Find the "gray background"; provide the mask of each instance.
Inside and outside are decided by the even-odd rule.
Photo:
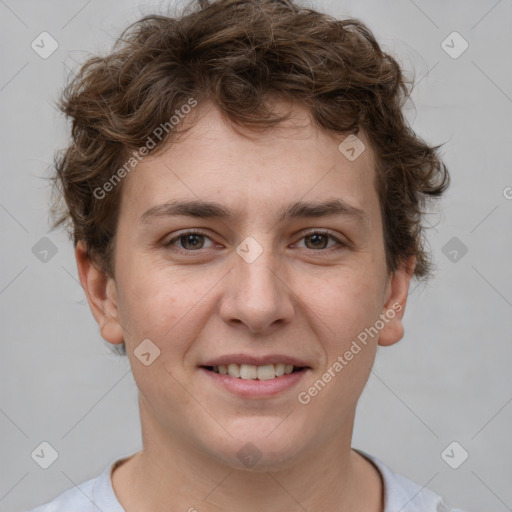
[[[451,502],[472,512],[512,510],[512,403],[511,341],[512,295],[511,254],[512,184],[510,157],[512,105],[512,1],[328,0],[309,3],[336,16],[355,16],[367,23],[385,49],[395,54],[410,76],[414,70],[417,82],[407,114],[414,129],[431,144],[446,143],[441,151],[454,180],[436,215],[429,217],[428,239],[438,268],[437,277],[426,287],[412,287],[406,312],[405,337],[395,346],[380,349],[373,373],[359,403],[353,445],[377,456],[397,472],[435,490]],[[113,458],[131,454],[141,447],[136,389],[127,361],[110,354],[91,314],[78,281],[72,244],[62,231],[49,232],[47,175],[53,151],[67,143],[66,122],[52,106],[67,77],[90,53],[104,52],[126,24],[159,6],[138,1],[0,1],[0,19],[2,46],[0,90],[2,157],[1,162],[0,221],[2,240],[0,283],[0,307],[2,334],[0,409],[1,448],[0,511],[22,511],[50,499],[67,488],[99,474]],[[48,31],[60,46],[48,59],[42,59],[30,46],[41,31]],[[58,458],[46,471],[35,463],[30,454],[44,440],[58,451]],[[458,470],[447,466],[440,453],[455,440],[470,454]],[[455,30],[469,43],[469,48],[456,59],[447,54],[440,43]],[[33,248],[44,236],[51,240],[58,252],[42,262]],[[459,260],[446,256],[455,246]],[[462,243],[468,252],[460,259]]]

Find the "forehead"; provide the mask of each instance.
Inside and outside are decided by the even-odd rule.
[[[254,132],[237,128],[239,134],[212,104],[198,107],[200,116],[186,135],[153,157],[150,152],[124,180],[120,214],[132,224],[143,225],[151,218],[151,213],[165,210],[165,204],[184,202],[210,202],[219,206],[217,213],[242,221],[252,215],[260,219],[282,220],[293,210],[314,203],[337,202],[338,208],[359,212],[360,220],[370,226],[379,214],[378,201],[375,186],[374,156],[364,133],[358,134],[356,150],[365,149],[355,160],[347,158],[346,147],[338,148],[347,136],[319,129],[312,123],[307,108],[295,105],[290,119],[264,132]]]

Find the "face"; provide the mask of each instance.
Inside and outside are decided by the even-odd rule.
[[[80,244],[77,249],[80,277],[104,338],[113,344],[125,341],[132,371],[140,393],[141,414],[146,435],[192,447],[203,455],[236,467],[244,467],[239,449],[251,441],[263,466],[288,465],[340,436],[350,436],[357,401],[368,379],[378,343],[386,346],[403,337],[402,321],[411,271],[400,270],[390,276],[386,269],[381,217],[375,183],[374,158],[364,133],[358,134],[366,149],[353,161],[337,148],[344,138],[321,131],[308,122],[308,111],[295,106],[293,118],[271,131],[246,137],[234,131],[212,105],[202,105],[202,117],[185,138],[155,157],[148,156],[124,180],[115,251],[115,282],[88,265]],[[260,378],[247,380],[235,377],[239,363],[244,376]],[[284,365],[294,365],[293,373],[281,375]],[[229,375],[222,374],[230,362]]]

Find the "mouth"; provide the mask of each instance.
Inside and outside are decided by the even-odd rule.
[[[260,380],[258,381],[270,380],[283,377],[289,374],[303,372],[311,367],[305,366],[297,366],[283,363],[258,365],[230,363],[216,366],[200,366],[210,372],[236,379],[249,380]]]
[[[208,380],[208,386],[212,385],[216,389],[223,390],[242,399],[269,399],[280,396],[290,396],[284,392],[290,392],[300,384],[306,377],[311,368],[307,366],[288,365],[283,363],[259,365],[229,363],[225,365],[211,366],[206,364],[198,368]]]

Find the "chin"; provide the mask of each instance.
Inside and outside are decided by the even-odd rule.
[[[230,468],[255,472],[278,471],[286,469],[300,458],[301,451],[305,448],[305,442],[298,426],[294,424],[297,433],[290,432],[290,427],[282,418],[273,418],[260,419],[241,419],[236,422],[236,429],[234,426],[224,425],[226,429],[232,436],[224,432],[223,440],[218,440],[209,446],[209,450],[215,458],[219,459]]]

